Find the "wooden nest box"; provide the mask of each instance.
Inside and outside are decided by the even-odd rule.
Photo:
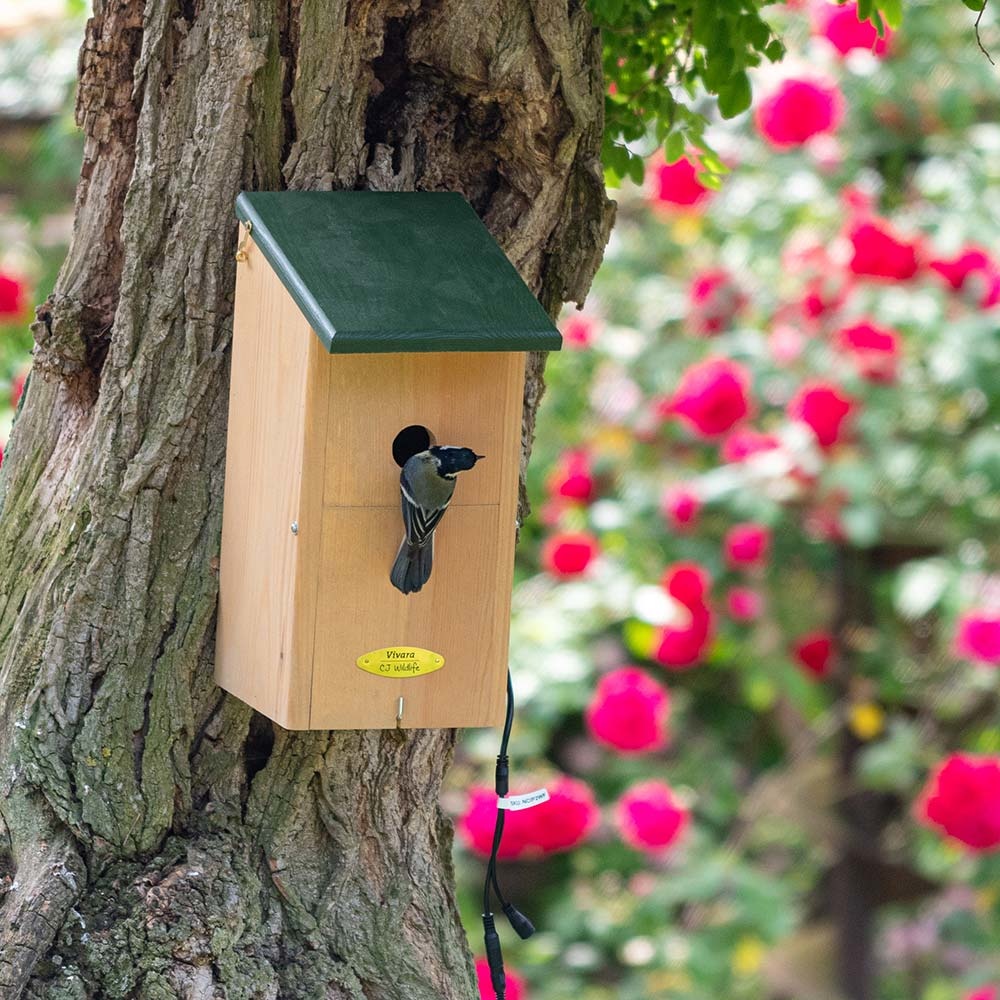
[[[237,270],[222,543],[216,678],[218,684],[289,730],[496,726],[504,712],[526,351],[559,349],[559,333],[469,205],[453,193],[282,192],[240,194],[236,205],[242,228]],[[393,587],[388,576],[403,533],[399,481],[401,464],[431,443],[468,447],[487,458],[459,476],[452,501],[437,529],[433,571],[422,591],[405,595]]]

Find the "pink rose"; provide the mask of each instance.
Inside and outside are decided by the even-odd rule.
[[[639,753],[663,748],[667,742],[667,727],[670,701],[666,689],[641,670],[634,667],[625,667],[606,674],[599,680],[584,717],[590,734],[597,742],[625,753]]]
[[[647,173],[650,178],[650,197],[655,206],[693,208],[708,200],[713,192],[698,180],[700,169],[690,158],[684,157],[668,165],[661,157],[656,157],[648,168]]]
[[[825,678],[831,672],[834,648],[833,636],[828,632],[820,630],[802,635],[794,641],[792,648],[793,657],[799,665],[809,674],[817,678]]]
[[[711,643],[712,635],[712,613],[706,605],[689,609],[690,621],[682,626],[666,626],[659,632],[658,643],[652,658],[669,669],[682,670],[695,666],[703,657]]]
[[[505,859],[535,859],[571,849],[584,841],[591,835],[599,820],[599,811],[590,788],[584,782],[562,775],[548,784],[549,801],[527,809],[508,812],[498,857]],[[456,822],[458,836],[469,850],[481,856],[488,856],[491,850],[497,806],[497,797],[494,788],[486,786],[476,786],[470,789],[466,809]],[[520,793],[531,789],[521,788]]]
[[[788,404],[787,413],[793,419],[800,421],[810,427],[821,447],[827,449],[842,440],[846,432],[849,419],[855,408],[853,400],[847,396],[834,384],[817,380],[803,385]]]
[[[690,488],[682,485],[668,487],[663,496],[660,509],[676,531],[681,531],[693,527],[700,511],[702,504],[697,494]]]
[[[771,545],[771,532],[765,525],[749,522],[735,525],[728,530],[724,539],[724,551],[727,564],[735,569],[759,568],[766,565]]]
[[[772,450],[780,447],[780,439],[775,435],[758,431],[752,428],[739,428],[728,435],[723,444],[719,455],[725,463],[736,463],[745,461],[753,455]]]
[[[688,609],[699,607],[706,602],[710,585],[710,577],[708,571],[696,562],[680,562],[672,565],[666,569],[661,580],[661,585],[671,597]]]
[[[696,274],[688,288],[688,307],[687,326],[694,333],[701,336],[712,336],[728,328],[746,304],[746,298],[730,273],[723,268],[712,268]]]
[[[28,294],[26,284],[18,277],[10,273],[0,271],[0,320],[10,320],[24,317],[28,306]]]
[[[697,563],[677,563],[667,569],[661,583],[670,596],[685,608],[689,615],[688,621],[679,626],[670,625],[661,629],[653,658],[659,663],[673,669],[685,669],[695,665],[702,657],[710,644],[712,636],[712,615],[707,603],[710,579],[706,570]]]
[[[844,286],[840,283],[827,278],[816,278],[808,283],[800,303],[801,312],[806,319],[814,322],[821,319],[841,306],[846,296]]]
[[[932,773],[916,804],[916,816],[922,823],[938,830],[975,851],[989,851],[1000,847],[1000,758],[994,756],[955,753],[945,759]]]
[[[888,224],[881,220],[858,221],[848,233],[854,252],[849,265],[851,272],[857,275],[896,281],[902,281],[912,278],[919,270],[917,244],[900,240],[892,231]]]
[[[744,367],[724,357],[710,357],[685,369],[670,404],[670,411],[678,416],[694,433],[707,438],[718,437],[730,430],[751,411],[749,393],[750,375]]]
[[[988,985],[966,994],[963,1000],[1000,1000],[1000,991],[996,986]]]
[[[889,383],[895,380],[898,360],[901,352],[900,337],[895,331],[880,327],[867,319],[840,329],[836,335],[837,346],[850,355],[861,377],[873,382]]]
[[[571,577],[583,574],[600,550],[597,541],[591,534],[581,533],[561,533],[550,536],[542,546],[541,561],[543,568],[552,575],[558,577]]]
[[[930,268],[943,277],[950,288],[968,298],[981,308],[989,308],[1000,302],[1000,268],[984,250],[976,247],[968,247],[954,259],[934,259],[929,263]]]
[[[488,960],[484,957],[476,957],[475,962],[475,970],[480,1000],[494,1000],[495,996],[492,985]],[[527,1000],[527,994],[524,981],[520,975],[505,965],[506,1000]]]
[[[747,587],[731,587],[726,595],[726,605],[729,616],[734,622],[745,623],[757,620],[761,615],[763,608],[763,600],[759,592]]]
[[[1000,613],[981,610],[974,610],[964,613],[959,619],[954,640],[954,650],[959,657],[977,662],[994,666],[1000,666]]]
[[[871,22],[860,20],[855,1],[842,4],[824,3],[816,11],[815,34],[825,38],[842,57],[855,50],[867,50],[881,57],[886,53],[891,32],[887,28],[884,37],[879,37],[877,29]]]
[[[547,491],[552,499],[560,498],[587,503],[594,499],[595,491],[595,483],[592,471],[590,457],[586,451],[579,449],[565,451],[560,457],[547,479]]]
[[[632,847],[650,854],[659,854],[674,846],[684,834],[690,822],[690,811],[680,802],[671,788],[663,781],[651,780],[635,785],[624,793],[618,801],[615,812],[615,822],[623,840]]]
[[[800,146],[814,136],[835,130],[843,116],[844,100],[836,85],[811,80],[790,78],[785,80],[777,89],[758,104],[755,113],[756,125],[764,139],[779,150]]]

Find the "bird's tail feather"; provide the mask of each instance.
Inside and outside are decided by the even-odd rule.
[[[420,591],[431,575],[433,554],[432,540],[422,546],[411,545],[405,538],[401,544],[390,574],[391,583],[402,593],[407,594]]]

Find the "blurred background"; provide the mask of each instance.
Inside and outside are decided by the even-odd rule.
[[[1000,970],[1000,342],[1000,77],[975,40],[975,14],[956,0],[906,3],[900,28],[881,40],[853,6],[818,1],[768,7],[790,50],[784,61],[755,75],[752,112],[706,131],[724,172],[710,175],[681,148],[668,164],[654,142],[632,146],[646,158],[645,181],[615,189],[619,220],[587,305],[562,317],[565,350],[552,356],[528,487],[534,511],[521,535],[512,631],[512,667],[518,709],[511,749],[518,790],[549,789],[549,803],[510,815],[500,858],[503,887],[539,928],[527,942],[505,940],[514,1000],[744,999],[749,1000],[999,1000]],[[48,295],[68,241],[80,143],[72,118],[75,60],[86,14],[83,3],[0,2],[0,442],[5,441],[30,360],[32,308]],[[456,863],[472,948],[480,942],[479,897],[496,807],[491,787],[496,732],[467,732],[443,802],[457,822]],[[1000,59],[996,12],[987,6],[980,28]]]
[[[6,443],[13,414],[29,370],[32,339],[28,327],[34,316],[34,309],[51,291],[71,237],[73,196],[82,156],[82,139],[73,120],[73,106],[77,56],[83,35],[87,9],[85,3],[62,0],[0,0],[0,449]]]

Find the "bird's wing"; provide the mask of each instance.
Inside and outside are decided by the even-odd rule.
[[[401,479],[401,501],[402,513],[407,541],[413,545],[420,546],[426,543],[446,511],[450,497],[439,507],[431,509],[426,509],[420,506],[413,498],[407,487],[406,479]]]

